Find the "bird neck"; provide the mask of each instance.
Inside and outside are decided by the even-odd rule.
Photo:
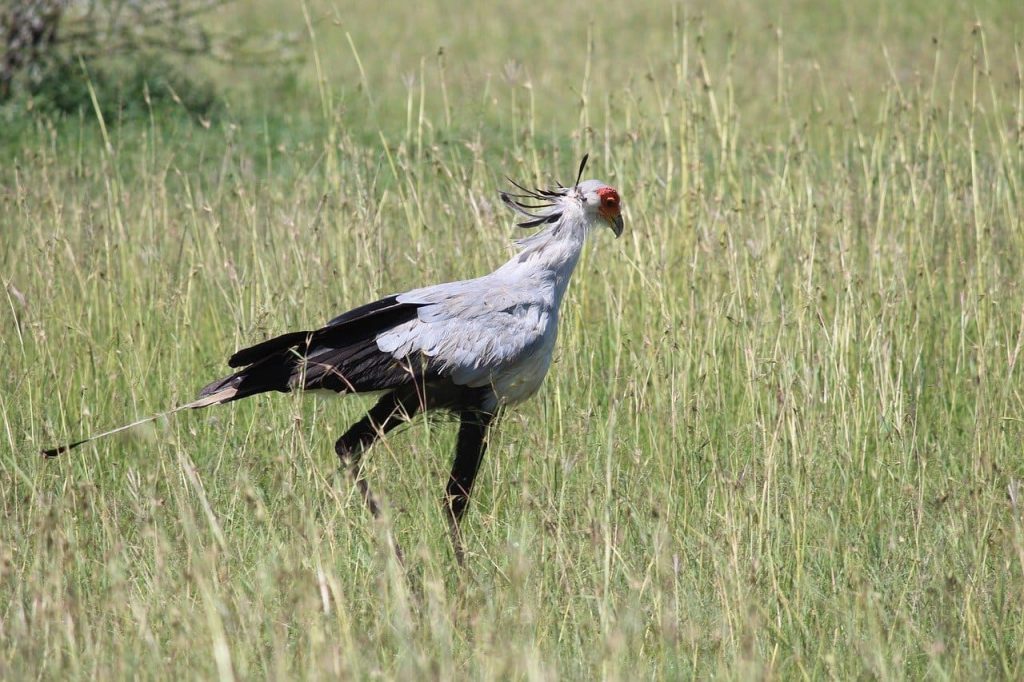
[[[554,286],[556,298],[560,301],[567,287],[573,271],[578,261],[589,230],[588,224],[581,212],[576,214],[567,214],[557,223],[529,237],[516,241],[521,248],[520,252],[506,264],[505,268],[516,269],[527,268],[536,276],[551,280]]]

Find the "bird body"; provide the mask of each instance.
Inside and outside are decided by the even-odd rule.
[[[207,385],[198,395],[205,405],[232,401],[261,392],[327,389],[342,393],[363,393],[398,389],[409,384],[422,386],[429,404],[430,388],[442,385],[474,389],[475,408],[488,412],[525,400],[538,391],[549,368],[557,337],[560,306],[590,230],[598,223],[600,205],[588,212],[580,198],[606,189],[615,200],[613,221],[619,218],[617,192],[597,181],[588,181],[568,190],[549,206],[548,227],[518,242],[519,251],[498,269],[482,277],[428,286],[387,297],[340,315],[319,330],[288,333],[237,352],[228,363],[241,371]],[[521,208],[507,193],[505,203]],[[444,399],[435,407],[446,407]]]
[[[588,226],[581,221],[565,225],[559,233],[527,246],[501,267],[484,277],[410,291],[397,297],[397,301],[422,305],[416,318],[380,334],[376,340],[380,350],[400,359],[418,352],[438,361],[456,384],[472,387],[492,387],[494,402],[488,408],[518,403],[532,396],[539,389],[550,366],[557,336],[560,306],[573,270],[579,258]]]
[[[529,191],[516,183],[522,194],[501,193],[504,204],[529,219],[519,226],[544,228],[519,242],[519,251],[501,267],[482,277],[418,288],[362,305],[333,319],[320,329],[287,333],[237,351],[227,363],[238,371],[204,386],[196,400],[177,409],[202,408],[266,392],[325,389],[339,393],[379,393],[378,403],[336,442],[336,453],[350,468],[368,506],[376,516],[380,508],[359,471],[360,456],[373,441],[421,411],[444,409],[458,413],[461,424],[446,499],[457,556],[462,557],[459,526],[485,448],[488,429],[502,407],[523,401],[537,393],[550,367],[558,332],[560,306],[587,237],[596,225],[606,222],[619,236],[623,228],[618,193],[600,181],[577,182],[574,187]],[[44,452],[51,457],[103,434]]]

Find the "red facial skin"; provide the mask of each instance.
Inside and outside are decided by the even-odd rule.
[[[596,191],[600,200],[599,213],[610,222],[620,215],[621,211],[619,195],[615,189],[610,187],[602,187]]]

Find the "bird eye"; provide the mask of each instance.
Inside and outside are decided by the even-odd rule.
[[[619,198],[617,194],[614,190],[608,190],[601,193],[601,202],[603,207],[608,208],[616,208],[619,204]]]

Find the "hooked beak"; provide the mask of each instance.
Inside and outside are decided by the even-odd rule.
[[[613,218],[608,219],[611,228],[614,233],[616,238],[620,237],[624,229],[624,221],[620,213]]]

